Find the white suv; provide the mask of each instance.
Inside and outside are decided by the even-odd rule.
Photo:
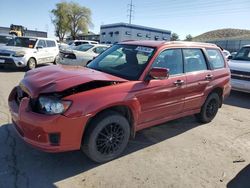
[[[231,57],[232,60],[229,61],[229,65],[231,72],[231,81],[232,89],[244,92],[250,93],[250,45],[245,45],[247,46],[242,47],[233,58]]]
[[[56,40],[52,39],[45,38],[29,37],[15,37],[15,38],[9,41],[7,45],[8,46],[1,46],[0,49],[0,65],[6,66],[11,65],[17,67],[27,67],[27,69],[34,69],[38,64],[43,63],[52,63],[56,64],[58,60],[59,56],[59,49]]]

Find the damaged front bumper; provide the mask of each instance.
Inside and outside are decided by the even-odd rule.
[[[11,93],[9,97],[9,106],[14,127],[17,132],[22,139],[26,142],[34,147],[47,152],[60,152],[67,151],[76,150],[80,149],[81,145],[82,137],[87,118],[84,116],[74,118],[70,118],[61,114],[57,115],[49,115],[41,114],[33,112],[30,106],[30,97],[25,97],[18,101],[17,100],[17,88],[14,88]]]

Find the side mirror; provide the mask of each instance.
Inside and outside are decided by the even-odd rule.
[[[169,77],[169,69],[163,68],[155,67],[150,70],[149,75],[150,77],[155,79],[159,79],[161,80]]]
[[[228,60],[233,59],[233,57],[234,56],[230,55],[228,56]]]
[[[44,46],[38,46],[35,48],[40,49],[44,48],[42,47]]]

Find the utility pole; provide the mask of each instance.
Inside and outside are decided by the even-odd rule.
[[[132,16],[133,18],[134,9],[133,0],[131,0],[130,3],[129,5],[128,3],[128,8],[129,16],[128,14],[129,20],[129,24],[131,24]]]

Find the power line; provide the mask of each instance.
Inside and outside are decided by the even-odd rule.
[[[128,8],[129,16],[128,14],[129,20],[129,24],[131,24],[131,22],[134,12],[134,7],[133,0],[131,0],[130,3],[129,5],[128,3]]]

